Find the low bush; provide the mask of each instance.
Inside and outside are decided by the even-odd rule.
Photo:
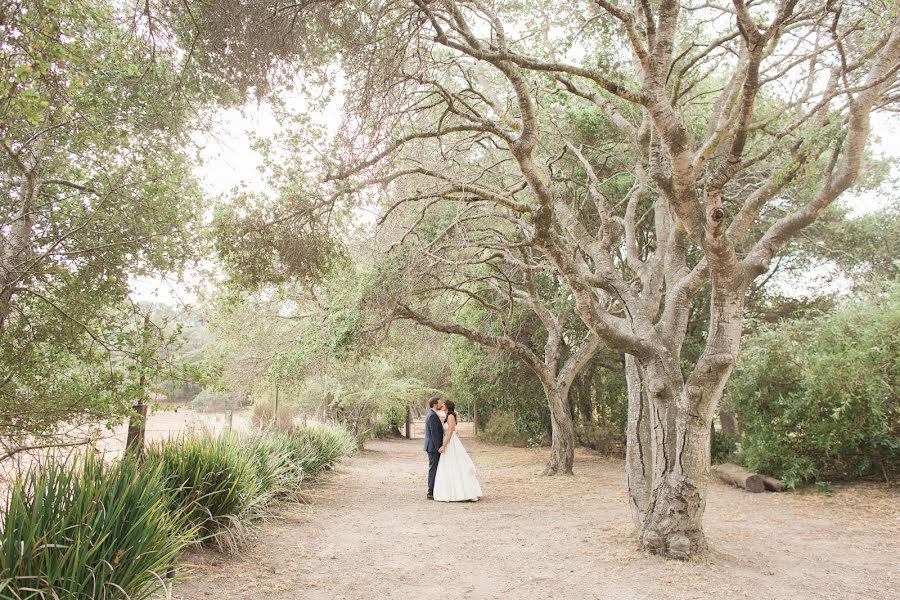
[[[380,418],[375,421],[370,435],[374,438],[383,439],[399,437],[401,434],[399,429],[400,428],[386,419]]]
[[[505,412],[495,412],[491,417],[480,436],[483,440],[494,443],[522,447],[526,446],[528,441],[518,430],[512,414]]]
[[[160,587],[161,580],[174,565],[180,552],[195,539],[196,532],[186,511],[172,504],[172,498],[162,479],[159,465],[143,465],[132,459],[121,460],[108,467],[93,453],[82,459],[59,460],[30,471],[12,485],[0,514],[0,598],[26,600],[64,598],[81,600],[123,598],[138,600],[147,598]]]

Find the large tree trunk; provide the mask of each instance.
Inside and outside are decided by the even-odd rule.
[[[651,552],[674,558],[686,558],[705,551],[707,547],[702,527],[708,469],[708,455],[710,440],[710,420],[687,409],[688,398],[679,389],[682,382],[668,378],[660,360],[641,360],[626,354],[626,376],[629,398],[626,461],[630,506],[635,523],[638,528],[641,547]]]
[[[706,420],[691,415],[683,389],[680,372],[675,365],[666,365],[658,358],[637,360],[629,358],[630,367],[626,374],[632,381],[636,375],[639,380],[629,382],[630,394],[638,406],[629,406],[630,462],[629,481],[631,502],[639,524],[640,543],[643,549],[670,557],[685,558],[707,549],[702,527],[706,481],[706,455],[709,445],[709,425]],[[649,442],[649,453],[642,449],[646,438]],[[641,465],[649,477],[638,472]]]
[[[650,441],[653,468],[649,499],[643,511],[640,526],[640,541],[643,549],[672,558],[684,559],[707,551],[707,545],[702,526],[708,482],[712,419],[737,356],[742,330],[743,299],[746,288],[739,281],[726,281],[713,289],[709,339],[702,355],[687,380],[683,382],[677,359],[667,362],[661,357],[629,359],[630,368],[625,371],[629,380],[629,400],[636,403],[638,384],[646,397],[650,415]],[[640,435],[631,434],[631,417],[629,423],[629,444],[640,442]],[[630,492],[638,507],[643,487]],[[668,349],[670,357],[677,357],[681,353]],[[630,480],[630,487],[643,482]],[[630,415],[638,409],[628,406]],[[635,470],[635,464],[628,463],[629,469]]]
[[[733,412],[725,411],[720,411],[719,416],[721,427],[721,432],[735,437],[738,433],[738,426],[736,417]]]
[[[549,405],[551,417],[551,455],[544,472],[546,475],[573,474],[574,452],[574,428],[568,395],[569,387],[548,382],[543,384],[544,389]]]
[[[649,501],[652,482],[652,450],[650,438],[650,418],[647,398],[636,360],[633,356],[626,354],[625,359],[627,391],[628,395],[628,417],[626,435],[626,473],[630,505],[635,526],[640,527]]]
[[[708,550],[702,525],[708,478],[708,451],[710,439],[710,429],[705,420],[680,413],[675,416],[674,430],[676,451],[674,455],[665,457],[666,470],[655,477],[648,505],[641,525],[640,540],[643,549],[672,558],[685,559]]]

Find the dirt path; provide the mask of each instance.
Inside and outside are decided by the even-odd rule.
[[[711,485],[705,524],[713,552],[703,560],[679,564],[636,551],[625,496],[622,461],[578,453],[574,478],[547,478],[539,476],[544,451],[493,446],[465,440],[477,466],[486,497],[478,503],[442,504],[424,499],[425,458],[419,441],[370,442],[363,453],[345,462],[312,489],[314,503],[290,508],[281,518],[262,527],[257,540],[231,558],[200,551],[189,555],[190,579],[176,583],[173,596],[177,600],[220,599],[417,599],[493,598],[540,599],[777,598],[900,599],[900,494],[873,485],[839,488],[836,494],[751,494],[716,483]]]

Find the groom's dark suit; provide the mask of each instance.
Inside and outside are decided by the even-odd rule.
[[[429,409],[425,421],[425,435],[424,450],[428,453],[429,462],[428,485],[428,496],[433,495],[436,472],[440,458],[440,454],[439,450],[443,443],[443,428],[439,416],[433,409]]]

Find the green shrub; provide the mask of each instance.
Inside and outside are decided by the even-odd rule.
[[[496,414],[506,413],[499,418],[513,421],[517,434],[513,434],[509,443],[524,445],[531,439],[539,439],[550,434],[551,424],[548,401],[539,381],[529,369],[520,361],[500,353],[493,352],[464,338],[454,336],[451,342],[453,346],[451,382],[457,412],[463,415],[472,414],[476,401],[479,420],[485,424],[485,430]],[[477,320],[479,310],[473,309],[475,314],[469,316]]]
[[[234,548],[252,520],[263,515],[274,503],[295,498],[305,476],[314,476],[356,449],[356,439],[342,426],[298,428],[285,434],[263,434],[245,437],[198,435],[149,447],[143,463],[127,457],[105,469],[101,460],[90,454],[82,461],[52,461],[15,482],[0,513],[0,598],[21,599],[68,598],[79,599],[146,598],[155,591],[183,548],[196,541],[215,541],[222,550]]]
[[[527,446],[527,440],[519,431],[516,427],[515,421],[512,415],[506,412],[495,412],[491,417],[481,434],[481,438],[486,441],[494,443],[522,447]]]
[[[581,424],[576,427],[575,434],[576,443],[581,446],[587,447],[599,452],[606,456],[624,457],[625,441],[624,431],[615,426],[591,424]]]
[[[192,523],[198,528],[202,541],[215,541],[221,550],[233,549],[246,530],[246,526],[265,504],[263,484],[260,479],[260,462],[254,454],[246,451],[246,443],[234,435],[215,436],[202,434],[152,446],[147,451],[147,463],[158,466],[165,485],[172,491],[172,507],[173,511],[186,510]]]
[[[405,426],[407,411],[407,404],[403,402],[394,402],[380,408],[371,433],[371,437],[380,438],[398,437],[401,428]]]
[[[742,430],[738,457],[751,470],[775,475],[793,487],[807,481],[843,479],[873,474],[889,479],[900,471],[900,402],[896,393],[900,386],[900,337],[900,285],[894,285],[886,292],[861,301],[856,301],[820,317],[793,321],[759,332],[748,339],[731,383],[731,396]]]
[[[74,455],[68,460],[50,461],[14,482],[0,514],[0,597],[14,599],[63,598],[76,599],[147,598],[158,588],[167,571],[174,566],[179,552],[194,540],[196,533],[184,511],[172,506],[170,496],[163,483],[158,465],[143,465],[132,459],[123,459],[106,468],[98,455],[90,454],[79,461]]]
[[[399,432],[398,427],[387,419],[379,418],[375,422],[371,434],[373,438],[383,439],[397,437]]]

